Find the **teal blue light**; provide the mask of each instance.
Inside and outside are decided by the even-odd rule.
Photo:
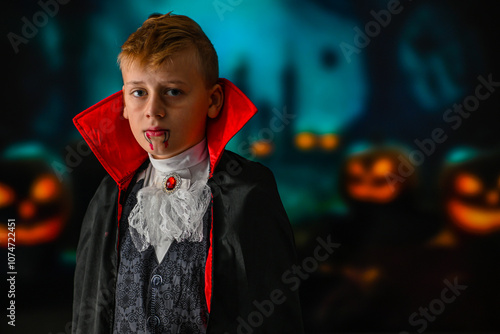
[[[16,144],[7,148],[4,152],[2,157],[5,159],[11,160],[23,158],[31,158],[38,157],[45,154],[45,150],[42,145],[38,142],[30,142],[24,143]]]
[[[61,34],[59,26],[54,18],[48,22],[48,24],[39,31],[41,31],[42,45],[50,66],[53,69],[57,69],[61,67],[63,63],[63,59],[62,57],[63,53],[61,49]]]
[[[358,154],[367,150],[373,145],[367,142],[358,142],[353,144],[347,149],[347,156]]]
[[[447,162],[453,164],[461,163],[466,161],[472,159],[478,155],[478,151],[475,149],[468,147],[463,147],[455,149],[449,153],[446,159]]]
[[[76,263],[76,251],[74,250],[66,250],[60,254],[60,260],[64,265],[69,266],[74,266]]]

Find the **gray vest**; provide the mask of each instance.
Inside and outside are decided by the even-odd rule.
[[[208,321],[208,310],[204,291],[205,265],[209,247],[210,205],[204,216],[204,237],[202,242],[173,242],[160,264],[152,246],[142,253],[137,250],[129,234],[128,217],[137,201],[136,194],[143,185],[143,179],[133,186],[124,206],[120,224],[120,241],[118,274],[116,286],[114,321],[114,333],[125,334],[152,333],[150,334],[169,333],[205,333]]]

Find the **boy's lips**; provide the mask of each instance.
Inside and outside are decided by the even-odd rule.
[[[163,142],[167,142],[169,138],[170,134],[170,131],[165,129],[158,129],[154,128],[156,129],[149,129],[145,131],[144,132],[144,136],[149,143],[151,144],[151,137],[163,137]]]
[[[147,130],[146,133],[149,137],[159,136],[163,136],[168,132],[169,134],[169,131],[167,130]]]

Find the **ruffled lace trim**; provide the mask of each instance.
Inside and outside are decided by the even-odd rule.
[[[151,245],[155,247],[174,240],[178,242],[185,241],[201,242],[203,238],[203,217],[211,201],[211,191],[205,180],[192,183],[189,189],[179,189],[173,193],[169,194],[165,193],[162,189],[152,186],[142,188],[137,194],[137,201],[128,218],[131,236],[135,246],[140,251],[144,251]]]

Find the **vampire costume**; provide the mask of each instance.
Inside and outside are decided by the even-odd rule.
[[[288,275],[296,260],[292,230],[279,196],[274,178],[270,170],[258,163],[247,160],[223,148],[227,143],[256,112],[256,108],[244,94],[228,80],[220,79],[224,92],[224,105],[218,117],[208,120],[206,133],[208,185],[211,196],[198,229],[201,242],[173,242],[160,263],[171,261],[171,265],[160,266],[154,252],[139,242],[140,238],[129,238],[126,216],[130,215],[142,184],[139,176],[149,165],[148,155],[135,140],[127,120],[122,117],[123,107],[122,91],[118,92],[76,116],[73,122],[109,175],[104,178],[90,203],[82,224],[75,272],[72,332],[77,334],[100,333],[120,333],[120,324],[133,322],[135,318],[145,319],[148,333],[168,333],[173,327],[157,327],[172,314],[178,314],[173,321],[189,317],[189,312],[200,314],[195,322],[202,330],[213,334],[236,333],[266,333],[270,334],[303,333],[300,307],[296,282],[298,278]],[[184,282],[182,261],[191,261],[198,276],[186,279],[194,292],[194,303],[169,311],[170,299],[161,307],[153,300],[164,283],[175,289],[180,281]],[[144,268],[130,276],[142,280],[143,294],[128,296],[133,279],[127,278],[119,268],[132,265],[141,256]],[[127,307],[135,301],[147,304],[143,314],[125,312]],[[200,329],[175,327],[176,333],[198,333]],[[167,186],[173,186],[182,180],[171,177]],[[135,255],[123,256],[126,249],[136,251]],[[135,250],[134,243],[143,245],[144,252]]]

